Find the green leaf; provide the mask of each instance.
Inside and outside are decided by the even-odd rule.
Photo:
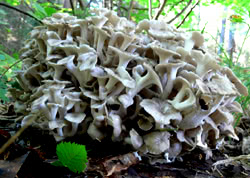
[[[68,167],[71,171],[76,173],[80,173],[86,168],[87,158],[87,153],[84,145],[80,145],[75,143],[65,142],[61,142],[63,143],[58,144],[56,150],[56,152],[58,156],[59,161],[66,167]]]
[[[6,97],[7,89],[5,88],[0,88],[0,101],[7,102],[9,101],[9,98]]]
[[[61,161],[58,160],[52,163],[51,164],[51,165],[59,167],[64,167],[64,166]]]
[[[5,60],[5,56],[2,54],[0,54],[0,60]]]
[[[57,12],[58,11],[54,8],[49,7],[45,7],[44,9],[46,12],[47,16],[51,16],[52,14]]]
[[[39,12],[44,16],[45,16],[46,18],[47,14],[43,7],[37,3],[34,3],[34,5],[35,9]]]

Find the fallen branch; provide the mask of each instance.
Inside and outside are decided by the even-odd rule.
[[[168,23],[170,24],[171,23],[176,19],[182,14],[183,14],[188,7],[189,7],[192,2],[192,0],[189,0],[189,1],[185,7],[181,10],[182,11],[178,13],[174,18],[167,22]]]
[[[250,160],[250,154],[248,155],[242,155],[235,157],[229,157],[228,159],[224,160],[220,160],[214,163],[213,166],[215,166],[215,167],[222,164],[228,164],[232,162],[239,161],[241,161]]]
[[[0,149],[0,154],[2,154],[6,149],[7,148],[22,134],[24,130],[30,126],[35,119],[35,117],[31,118],[31,119],[27,121],[27,123],[16,132],[16,134],[11,137]]]
[[[17,8],[4,3],[0,2],[0,6],[2,6],[12,9],[21,13],[30,17],[34,19],[40,23],[43,24],[43,22],[30,14]]]
[[[200,0],[198,0],[195,4],[190,10],[181,22],[177,27],[177,29],[184,23],[186,19],[197,5],[199,4]]]

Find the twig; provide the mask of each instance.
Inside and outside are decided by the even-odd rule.
[[[235,157],[229,157],[228,159],[224,160],[220,160],[214,163],[213,166],[217,167],[215,166],[222,164],[228,164],[235,161],[249,160],[250,158],[250,154],[248,155],[242,155]]]
[[[167,1],[168,0],[163,0],[163,3],[161,4],[159,9],[155,15],[153,19],[156,20],[158,19],[161,13],[164,9],[165,5]]]
[[[133,7],[134,10],[143,10],[148,11],[148,8],[138,7]],[[128,11],[129,8],[122,6],[119,7],[123,9],[127,11]],[[118,6],[119,2],[118,4],[114,3],[113,3],[115,7],[116,5],[118,9]],[[156,7],[152,7],[152,9],[156,9],[160,7],[158,6]],[[119,0],[119,1],[120,1],[121,0]]]
[[[93,0],[90,0],[88,4],[87,3],[87,8],[90,8],[90,6]]]
[[[6,149],[7,148],[22,134],[24,130],[30,126],[35,119],[35,117],[31,118],[30,120],[28,120],[26,124],[17,131],[15,135],[14,135],[2,146],[0,150],[0,154],[2,154]]]
[[[148,1],[149,5],[148,15],[150,20],[152,19],[152,0],[150,0]]]
[[[73,0],[70,0],[70,3],[73,15],[75,15],[75,11],[74,7]]]
[[[39,22],[41,24],[43,24],[43,22],[30,14],[17,8],[4,3],[0,2],[0,6],[3,6],[14,10],[19,12],[32,18]]]
[[[182,14],[183,14],[188,7],[189,7],[192,2],[192,0],[189,0],[189,1],[185,7],[181,10],[182,11],[178,13],[174,18],[167,22],[168,23],[170,24],[171,23],[176,19]]]
[[[177,29],[184,23],[186,19],[197,5],[199,4],[200,0],[198,0],[195,4],[190,10],[181,22],[177,27]]]
[[[28,7],[34,14],[35,10],[30,7],[26,1],[23,1],[26,7]]]
[[[250,28],[249,24],[245,23],[248,27],[248,29],[243,41],[242,45],[241,46],[240,51],[237,57],[236,62],[237,64],[239,59],[240,57],[243,49],[244,43],[245,45],[246,40],[248,37],[248,33],[250,32]]]
[[[2,78],[9,70],[10,69],[17,64],[23,60],[24,59],[21,59],[17,61],[10,66],[9,66],[7,70],[0,75],[0,79],[2,79]]]
[[[131,0],[130,3],[128,11],[127,19],[130,20],[131,16],[131,12],[133,8],[134,2],[134,0]]]
[[[177,2],[170,7],[169,12],[171,12],[174,7],[178,5],[184,1],[186,0],[181,0]]]

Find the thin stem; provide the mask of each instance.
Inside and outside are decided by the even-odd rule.
[[[176,19],[182,14],[183,14],[188,7],[189,7],[192,2],[192,0],[189,0],[189,1],[185,7],[181,10],[182,11],[178,13],[174,18],[167,22],[168,23],[170,24],[171,23]]]
[[[248,34],[250,30],[250,25],[246,23],[245,23],[248,27],[248,29],[243,41],[242,45],[241,46],[240,51],[237,57],[236,63],[238,63],[239,58],[242,52],[244,44],[245,44],[247,37],[248,39]]]
[[[210,35],[216,43],[216,45],[218,45],[222,50],[222,52],[225,56],[227,60],[231,62],[231,61],[227,55],[227,54],[224,49],[222,45],[221,47],[221,43],[220,45],[217,41],[210,33],[206,32],[204,32]]]
[[[198,0],[195,4],[190,10],[181,22],[177,27],[177,29],[184,23],[186,19],[197,5],[199,4],[200,0]]]
[[[21,59],[19,60],[14,63],[4,72],[0,75],[0,79],[2,79],[3,76],[13,67],[17,64],[23,60]]]
[[[136,7],[136,6],[132,8],[135,10],[139,10],[148,11],[149,9],[148,8],[138,7]],[[123,9],[127,11],[128,11],[129,8],[122,6],[119,7]],[[120,0],[117,2],[119,3],[113,3],[114,6],[118,6],[116,7],[118,8]],[[161,6],[156,6],[158,7],[152,7],[152,9],[156,9],[160,7]]]
[[[184,1],[186,0],[181,0],[177,2],[170,7],[169,11],[170,13],[173,9],[175,7]]]
[[[161,13],[164,9],[165,5],[167,1],[168,0],[164,0],[162,4],[161,4],[159,9],[155,15],[153,19],[156,20],[158,19]]]
[[[32,18],[39,22],[41,24],[43,24],[43,22],[30,14],[17,8],[4,3],[1,3],[0,1],[0,6],[3,6],[14,10],[19,12]]]

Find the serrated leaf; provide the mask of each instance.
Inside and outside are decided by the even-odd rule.
[[[64,166],[61,161],[58,160],[52,163],[51,164],[51,165],[59,167],[64,167]]]
[[[56,150],[57,155],[59,160],[64,166],[69,168],[72,171],[76,173],[80,173],[81,172],[86,168],[87,158],[87,153],[84,145],[80,145],[75,143],[65,142],[61,142],[63,143],[58,144]]]

